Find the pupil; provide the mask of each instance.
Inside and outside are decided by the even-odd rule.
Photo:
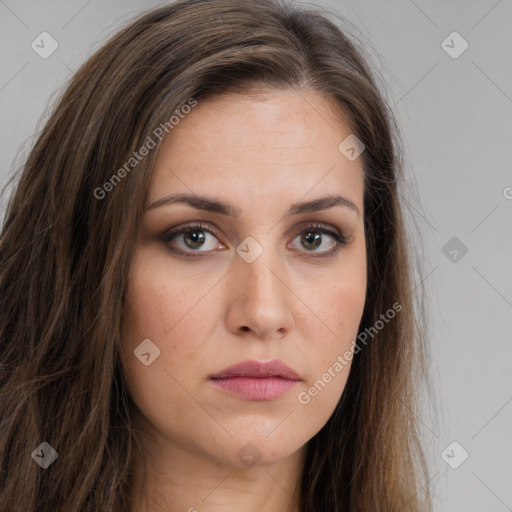
[[[312,248],[316,248],[320,245],[321,241],[320,243],[321,234],[320,233],[308,232],[303,238],[306,242],[307,245],[312,244],[315,246]]]
[[[192,245],[186,242],[187,244],[193,248],[197,248],[198,247],[203,243],[204,243],[205,238],[204,234],[200,231],[189,231],[185,233],[185,241],[187,241],[189,237],[192,241]]]

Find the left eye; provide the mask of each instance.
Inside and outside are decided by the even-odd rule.
[[[340,244],[344,244],[346,242],[340,236],[324,228],[310,228],[301,232],[296,239],[299,238],[302,246],[308,249],[307,252],[318,252],[328,254],[334,252],[339,248]],[[324,245],[325,238],[326,234],[331,240],[330,249],[322,250],[315,250]]]
[[[210,228],[202,224],[198,223],[171,230],[160,237],[163,242],[168,246],[170,250],[181,255],[186,256],[195,257],[194,253],[206,253],[212,251],[219,245],[214,242],[217,238],[216,233]],[[340,234],[336,230],[332,230],[321,225],[309,225],[296,236],[294,240],[298,239],[308,253],[318,253],[322,256],[333,254],[339,250],[342,246],[347,244],[346,239]],[[324,235],[326,235],[332,240],[330,249],[316,251],[324,242]],[[178,244],[173,240],[178,240],[181,237],[182,244]],[[223,244],[220,245],[225,248]]]

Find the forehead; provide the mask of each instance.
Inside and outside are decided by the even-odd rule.
[[[158,156],[150,189],[149,201],[176,190],[201,194],[206,193],[225,196],[244,187],[252,196],[291,195],[297,200],[313,189],[324,192],[342,191],[352,194],[352,199],[362,210],[363,175],[361,159],[350,161],[338,149],[339,144],[352,133],[349,125],[334,105],[314,91],[264,90],[256,95],[227,94],[202,101],[175,126],[164,139]]]

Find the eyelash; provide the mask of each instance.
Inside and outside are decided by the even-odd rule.
[[[199,222],[194,222],[187,225],[169,230],[158,237],[173,252],[188,258],[199,258],[203,257],[201,253],[208,253],[212,251],[185,251],[170,246],[169,242],[175,238],[187,232],[201,231],[205,231],[213,235],[218,238],[216,231],[206,224]],[[333,256],[344,246],[348,244],[347,239],[341,234],[320,224],[313,223],[308,225],[295,236],[297,236],[309,231],[316,232],[329,235],[335,242],[334,248],[317,254],[312,251],[305,251],[315,258],[321,258]]]

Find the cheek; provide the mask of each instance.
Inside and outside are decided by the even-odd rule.
[[[138,250],[132,262],[128,289],[127,320],[130,327],[129,338],[140,337],[153,337],[170,348],[169,342],[173,339],[182,339],[175,334],[187,325],[199,325],[192,320],[199,310],[203,316],[205,311],[200,303],[211,285],[208,278],[186,280],[180,273],[177,265],[170,264],[169,256],[155,246]]]
[[[352,363],[354,346],[365,303],[367,282],[364,256],[353,265],[346,265],[336,278],[331,280],[331,284],[319,288],[320,292],[315,295],[314,302],[309,302],[310,311],[309,320],[304,318],[302,329],[307,333],[303,339],[308,340],[309,369],[304,393],[298,397],[298,402],[308,407],[312,414],[325,415],[326,411],[333,411],[344,389]]]
[[[141,402],[156,400],[157,392],[153,394],[155,389],[166,389],[168,393],[179,393],[179,387],[173,377],[187,389],[195,384],[192,376],[202,375],[197,355],[204,352],[204,347],[209,337],[209,326],[215,325],[213,305],[207,293],[212,286],[211,279],[194,280],[194,285],[191,290],[190,282],[176,273],[176,266],[169,265],[168,259],[160,256],[159,252],[141,248],[135,255],[131,265],[125,317],[122,330],[121,354],[126,382],[132,396],[142,398]],[[151,362],[147,367],[137,356],[134,351],[140,355],[150,352],[150,356],[145,356]],[[139,350],[139,346],[146,346],[150,349]]]
[[[361,279],[353,278],[340,284],[329,294],[328,301],[325,307],[331,328],[341,341],[352,340],[356,337],[364,307],[366,295],[366,279]]]
[[[325,350],[339,350],[349,345],[355,339],[364,308],[366,297],[366,287],[367,283],[365,267],[360,264],[356,266],[347,266],[336,278],[331,278],[331,282],[323,287],[315,296],[316,303],[311,305],[311,309],[319,318],[325,331]]]

